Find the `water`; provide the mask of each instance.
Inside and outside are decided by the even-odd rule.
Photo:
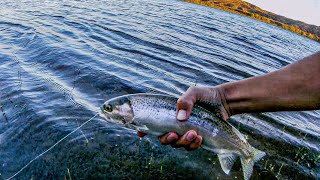
[[[148,0],[136,1],[117,0],[101,1],[40,1],[22,0],[13,2],[6,0],[0,2],[0,107],[0,179],[7,179],[19,170],[30,161],[93,116],[105,100],[123,94],[143,92],[154,92],[180,96],[191,85],[197,84],[208,85],[216,85],[270,72],[320,50],[319,43],[272,26],[250,19],[218,10],[182,2],[165,0],[153,1]],[[140,178],[179,179],[197,178],[208,179],[243,178],[240,162],[236,162],[230,174],[226,176],[221,169],[216,156],[204,150],[189,152],[160,145],[155,137],[147,137],[141,140],[133,132],[105,122],[98,116],[34,162],[14,178],[19,179],[45,179]],[[266,152],[267,156],[254,167],[253,178],[307,178],[316,179],[320,177],[320,111],[310,111],[306,112],[290,112],[237,115],[230,121],[246,135],[252,145]]]

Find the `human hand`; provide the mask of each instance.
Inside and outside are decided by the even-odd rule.
[[[230,114],[223,95],[218,86],[214,87],[204,87],[192,86],[187,90],[185,94],[180,97],[177,102],[177,107],[176,114],[178,121],[185,121],[189,118],[193,108],[194,104],[198,101],[203,101],[217,104],[221,104],[220,109],[221,115],[224,120],[228,119]],[[174,132],[170,132],[163,135],[159,137],[159,141],[164,145],[170,145],[176,148],[183,147],[187,150],[194,150],[200,147],[202,142],[202,138],[195,130],[190,130],[181,136]],[[145,133],[138,132],[138,136],[141,137],[145,136]]]

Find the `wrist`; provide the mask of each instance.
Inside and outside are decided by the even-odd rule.
[[[226,112],[227,116],[228,117],[224,119],[227,119],[233,115],[232,110],[231,111],[230,106],[228,102],[228,97],[227,97],[228,95],[227,90],[224,84],[221,85],[217,86],[216,85],[215,89],[218,93],[220,98],[221,103],[223,107]]]
[[[239,114],[247,111],[250,107],[251,98],[248,93],[247,95],[248,90],[247,88],[243,88],[247,86],[243,86],[243,81],[238,81],[234,82],[231,82],[219,85],[218,90],[220,94],[222,103],[226,110],[229,116],[229,117],[233,115]]]

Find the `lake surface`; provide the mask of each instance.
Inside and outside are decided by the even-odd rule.
[[[21,0],[17,1],[2,0],[0,4],[0,165],[0,179],[6,179],[12,176],[32,160],[96,114],[104,101],[113,97],[130,93],[149,92],[179,96],[191,85],[216,85],[273,71],[320,50],[319,43],[261,22],[218,10],[174,0],[152,0],[64,1]],[[105,122],[100,117],[96,117],[20,172],[14,179],[96,179],[100,178],[117,179],[152,179],[186,179],[191,178],[214,179],[243,179],[240,161],[236,162],[229,175],[225,175],[221,169],[216,155],[202,149],[192,152],[160,145],[156,137],[146,137],[141,140],[133,132]],[[247,136],[249,142],[255,147],[266,152],[267,156],[254,166],[253,179],[287,178],[292,179],[305,178],[316,179],[320,177],[320,110],[307,112],[288,112],[238,115],[232,118],[231,123]]]

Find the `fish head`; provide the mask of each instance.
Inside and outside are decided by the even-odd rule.
[[[133,122],[134,115],[133,110],[131,105],[130,100],[127,96],[121,96],[109,100],[104,103],[101,107],[102,113],[106,121],[119,124],[121,125],[125,125],[129,124]]]

